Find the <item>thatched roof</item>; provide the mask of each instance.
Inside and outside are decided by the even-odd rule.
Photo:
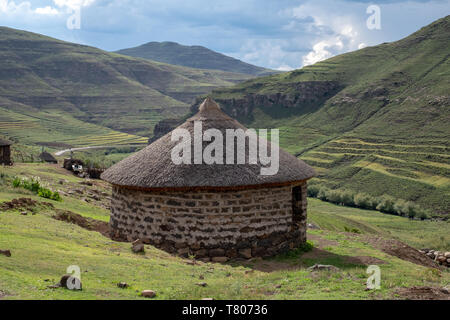
[[[46,162],[57,162],[57,160],[54,156],[49,153],[44,151],[45,152],[42,152],[39,156],[40,159]]]
[[[12,145],[12,142],[7,140],[0,139],[0,146],[7,146]]]
[[[170,132],[142,150],[132,155],[109,168],[102,174],[101,178],[115,185],[146,189],[157,188],[216,188],[223,188],[244,186],[249,187],[259,185],[273,185],[301,181],[311,178],[316,174],[312,168],[292,155],[280,149],[279,156],[279,172],[274,175],[260,175],[261,164],[249,164],[246,156],[246,164],[193,164],[194,153],[192,148],[191,154],[192,164],[174,164],[171,158],[171,150],[180,142],[171,140]],[[202,131],[212,128],[219,129],[223,133],[225,145],[225,129],[246,129],[244,126],[221,111],[218,105],[208,97],[202,104],[197,114],[177,128],[186,129],[194,136],[194,121],[202,121]],[[248,155],[248,143],[246,143],[247,153]],[[203,147],[210,143],[204,142]]]

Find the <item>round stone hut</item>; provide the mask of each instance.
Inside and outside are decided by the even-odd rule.
[[[204,159],[201,163],[194,161],[198,151],[193,145],[189,157],[190,163],[174,164],[172,151],[180,142],[172,137],[172,131],[138,152],[107,169],[100,178],[112,184],[112,195],[110,225],[112,239],[131,241],[138,239],[172,253],[184,256],[193,255],[199,258],[219,262],[238,257],[271,256],[298,246],[306,241],[306,215],[307,203],[306,194],[307,180],[315,174],[313,169],[302,161],[279,148],[279,169],[274,175],[261,175],[262,161],[251,162],[248,155],[250,142],[247,138],[243,151],[247,154],[244,163],[226,163],[224,153],[224,164],[218,163],[206,164]],[[209,129],[214,129],[225,137],[228,129],[248,130],[238,122],[224,113],[212,99],[208,98],[200,105],[198,113],[177,128],[194,135],[200,122],[202,134]],[[258,143],[265,142],[268,149],[274,145],[258,136]],[[202,148],[209,145],[203,140]],[[240,151],[235,149],[235,159]]]

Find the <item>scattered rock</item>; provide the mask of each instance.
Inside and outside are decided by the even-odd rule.
[[[11,253],[10,250],[0,250],[0,254],[5,255],[7,257],[11,257]]]
[[[308,268],[308,270],[313,271],[319,271],[323,270],[332,271],[339,271],[340,269],[332,265],[328,265],[316,264]]]
[[[141,296],[148,298],[152,298],[156,296],[156,292],[152,290],[144,290],[141,292]]]
[[[441,291],[445,294],[450,294],[450,287],[449,286],[441,288]]]
[[[320,229],[320,227],[314,224],[310,223],[308,223],[307,226],[308,229]]]
[[[224,257],[225,256],[221,257],[212,257],[212,259],[210,259],[214,262],[221,263],[227,262],[229,259],[228,257]]]
[[[433,260],[439,264],[448,267],[450,267],[450,252],[441,252],[437,250],[427,249],[423,249],[418,251],[424,255]]]
[[[207,283],[205,282],[202,282],[195,284],[202,287],[206,287],[207,285]]]
[[[244,258],[246,259],[250,259],[252,257],[251,250],[252,249],[242,249],[240,250],[239,251],[239,255]]]
[[[61,287],[66,288],[72,290],[82,290],[82,284],[80,280],[76,277],[73,276],[69,274],[66,274],[62,276],[59,282],[53,286],[49,286],[49,287],[56,288]]]
[[[117,285],[118,287],[124,289],[129,287],[129,285],[125,282],[119,282]]]
[[[134,253],[143,253],[145,252],[144,245],[140,239],[138,239],[133,242],[132,241],[132,246],[131,248]]]

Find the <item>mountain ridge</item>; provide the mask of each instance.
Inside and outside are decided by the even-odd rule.
[[[261,76],[278,72],[266,68],[255,66],[237,59],[233,58],[199,45],[187,46],[175,42],[169,41],[160,42],[152,41],[136,47],[122,49],[114,52],[125,55],[143,58],[166,63],[194,68],[217,70],[247,74],[255,76]]]
[[[49,109],[70,114],[77,119],[128,133],[150,136],[154,125],[159,119],[181,115],[187,112],[190,104],[196,96],[209,92],[214,88],[228,86],[253,77],[248,75],[220,71],[195,69],[111,53],[90,46],[80,45],[25,31],[4,27],[0,27],[0,99],[2,108],[20,113],[27,108],[29,116]],[[3,122],[9,123],[16,120],[5,118]],[[0,129],[0,133],[9,133]]]

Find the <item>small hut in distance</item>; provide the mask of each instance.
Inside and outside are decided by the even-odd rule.
[[[58,163],[56,158],[49,153],[44,151],[39,155],[39,157],[40,159],[45,162],[50,163],[56,164]]]
[[[13,143],[7,140],[0,139],[0,164],[7,165],[12,165],[10,147],[12,144]]]

